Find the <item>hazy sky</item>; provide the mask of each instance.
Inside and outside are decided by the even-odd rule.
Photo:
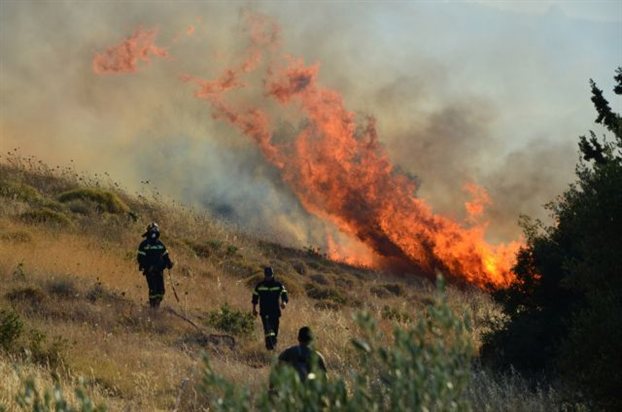
[[[381,140],[397,167],[421,180],[420,196],[428,200],[436,211],[463,219],[463,203],[468,197],[461,187],[470,180],[488,189],[493,202],[489,212],[491,240],[511,240],[521,233],[516,224],[519,214],[545,216],[541,206],[559,194],[573,178],[578,136],[594,128],[588,81],[592,77],[606,92],[615,110],[620,111],[620,103],[611,94],[613,72],[622,62],[622,1],[424,2],[238,2],[0,1],[0,148],[4,152],[15,146],[52,164],[66,164],[73,159],[80,170],[105,171],[132,190],[140,186],[140,180],[149,179],[166,193],[190,203],[205,204],[222,214],[253,227],[265,225],[302,244],[321,244],[326,226],[308,216],[275,171],[263,159],[255,146],[228,126],[212,119],[209,107],[193,97],[194,89],[178,79],[185,73],[207,78],[218,75],[246,45],[239,10],[249,8],[272,16],[281,25],[284,51],[320,66],[319,80],[326,86],[341,92],[350,111],[376,116]],[[157,29],[156,44],[168,50],[170,57],[145,64],[132,76],[97,76],[90,65],[95,54],[126,39],[138,26]],[[183,34],[191,24],[196,30],[191,37]]]

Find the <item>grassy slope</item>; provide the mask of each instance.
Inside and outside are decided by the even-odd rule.
[[[220,374],[263,391],[272,358],[263,348],[261,328],[258,319],[252,337],[238,337],[234,350],[218,343],[202,344],[190,324],[168,312],[169,307],[192,318],[207,332],[220,333],[203,322],[208,312],[216,310],[223,304],[245,310],[250,310],[251,285],[257,280],[262,266],[270,263],[291,292],[291,303],[282,317],[280,339],[281,347],[294,343],[297,329],[308,324],[318,333],[317,345],[334,373],[346,373],[350,368],[349,340],[356,328],[351,315],[361,309],[369,310],[381,323],[381,328],[389,332],[396,319],[403,322],[416,318],[429,299],[432,287],[426,282],[415,279],[400,279],[393,276],[334,263],[312,252],[293,249],[253,237],[220,224],[209,217],[178,205],[164,205],[156,199],[148,200],[142,196],[128,196],[111,183],[102,188],[100,182],[80,176],[70,169],[50,169],[38,162],[11,157],[0,164],[0,308],[14,308],[30,328],[42,331],[51,343],[56,335],[65,339],[60,351],[63,360],[56,366],[34,361],[21,353],[0,353],[0,374],[7,382],[0,390],[0,403],[11,406],[23,376],[35,376],[39,382],[50,385],[50,370],[57,370],[62,384],[69,386],[82,376],[95,400],[104,401],[114,410],[131,406],[135,410],[171,410],[179,399],[186,409],[193,409],[198,401],[192,388],[198,379],[200,352],[206,350]],[[180,303],[175,301],[170,286],[161,310],[155,313],[146,307],[146,285],[135,264],[135,251],[144,227],[151,220],[158,221],[163,230],[163,239],[177,264],[173,272]],[[460,291],[449,288],[450,303],[458,313],[468,313],[474,321],[473,339],[476,347],[485,321],[499,315],[485,294],[476,290]],[[129,210],[109,207],[110,195],[76,197],[74,193],[64,204],[59,201],[61,193],[86,187],[113,192]]]

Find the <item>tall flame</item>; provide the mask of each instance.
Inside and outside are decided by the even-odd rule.
[[[199,85],[194,95],[209,102],[216,118],[226,121],[253,140],[266,158],[280,173],[307,211],[333,223],[341,232],[359,240],[372,251],[361,257],[360,247],[355,253],[336,246],[335,242],[329,239],[329,254],[342,260],[377,265],[392,263],[419,273],[432,274],[439,269],[452,278],[483,286],[505,287],[516,279],[511,270],[520,242],[492,245],[485,240],[486,223],[477,223],[490,200],[484,189],[472,184],[465,186],[474,199],[465,205],[469,214],[468,225],[434,213],[425,201],[415,196],[416,182],[395,168],[379,142],[375,120],[372,116],[361,119],[345,108],[342,96],[336,91],[322,86],[317,80],[319,65],[305,65],[303,61],[279,53],[279,27],[267,17],[249,13],[247,17],[250,41],[241,63],[225,70],[217,80],[206,80],[185,74],[181,79]],[[247,107],[226,98],[231,90],[248,87],[243,78],[262,67],[266,69],[263,76],[263,102],[261,107]],[[280,107],[284,113],[296,113],[302,124],[294,138],[285,142],[273,138],[278,116],[265,108],[271,105]]]

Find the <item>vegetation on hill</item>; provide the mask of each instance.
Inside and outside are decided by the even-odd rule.
[[[595,132],[590,132],[590,138],[580,137],[579,146],[583,159],[577,167],[577,182],[547,206],[555,219],[555,226],[545,226],[539,222],[525,221],[526,246],[519,254],[515,270],[520,281],[506,290],[500,291],[495,295],[509,317],[509,323],[489,337],[483,351],[500,367],[513,366],[524,372],[543,372],[573,384],[576,391],[598,401],[598,407],[613,411],[622,408],[620,393],[622,386],[622,259],[622,118],[612,111],[601,90],[591,81],[592,99],[598,114],[596,122],[601,124],[613,135],[613,139],[597,138]],[[622,94],[622,68],[618,68],[615,78],[617,84],[614,90],[617,95]]]
[[[87,410],[103,404],[113,411],[130,407],[142,410],[201,410],[213,403],[213,391],[243,394],[243,403],[267,409],[265,396],[274,358],[264,350],[258,321],[249,319],[251,291],[264,265],[271,264],[293,297],[283,316],[280,340],[283,346],[295,343],[298,327],[308,325],[317,332],[317,348],[325,355],[330,371],[330,381],[319,384],[318,393],[287,379],[279,396],[283,403],[301,401],[327,391],[331,404],[359,405],[367,392],[380,410],[394,404],[389,394],[411,391],[413,382],[426,382],[415,395],[422,406],[455,402],[458,407],[495,410],[511,404],[520,409],[550,408],[561,403],[564,395],[548,387],[540,391],[524,390],[528,385],[516,376],[503,379],[468,362],[477,353],[482,333],[500,316],[497,307],[480,290],[448,287],[440,310],[434,286],[425,280],[404,278],[329,261],[311,247],[299,251],[221,224],[206,213],[165,201],[153,193],[127,194],[114,183],[81,175],[71,168],[54,168],[11,151],[0,158],[0,304],[2,310],[0,370],[4,385],[0,388],[0,404],[7,410],[52,410],[61,403],[69,410]],[[155,219],[161,226],[163,239],[177,264],[167,280],[168,292],[160,312],[150,311],[146,304],[146,285],[135,263],[136,248],[147,223]],[[63,223],[52,219],[24,219],[46,207],[64,217]],[[459,329],[459,338],[450,339],[439,331]],[[106,199],[116,199],[128,208],[109,208]],[[180,299],[179,304],[169,292],[172,280]],[[366,312],[364,328],[354,319]],[[378,383],[389,385],[386,392],[376,392]],[[417,380],[400,380],[403,373]]]

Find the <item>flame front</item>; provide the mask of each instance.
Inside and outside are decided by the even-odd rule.
[[[198,85],[195,96],[210,103],[215,117],[231,124],[255,142],[267,160],[279,170],[283,179],[297,196],[307,211],[336,225],[342,233],[359,240],[370,250],[362,257],[360,248],[354,253],[339,247],[329,238],[329,255],[340,260],[374,265],[397,264],[418,273],[432,274],[439,270],[451,277],[481,286],[506,287],[516,279],[511,270],[520,242],[492,246],[485,239],[486,224],[477,222],[490,200],[484,190],[474,185],[466,186],[474,199],[465,205],[469,214],[469,226],[433,212],[425,201],[415,196],[416,183],[409,177],[395,169],[379,141],[374,117],[359,119],[354,113],[346,109],[341,95],[337,91],[321,86],[317,80],[319,65],[306,66],[302,60],[279,54],[279,27],[267,17],[249,13],[247,17],[250,41],[241,63],[227,69],[215,80],[206,80],[185,74],[181,79]],[[226,97],[233,90],[250,86],[243,80],[250,73],[264,68],[262,98],[266,100],[258,107],[249,107]],[[274,138],[274,128],[283,113],[294,113],[301,125],[293,138],[286,141]],[[281,110],[267,110],[271,104]]]

